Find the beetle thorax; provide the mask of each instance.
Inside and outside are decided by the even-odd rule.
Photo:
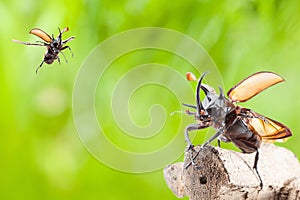
[[[224,96],[220,96],[215,94],[210,94],[210,95],[205,97],[202,103],[206,113],[209,117],[211,121],[211,126],[215,128],[215,129],[219,129],[225,126],[225,118],[228,111],[228,109],[226,105],[226,99]]]

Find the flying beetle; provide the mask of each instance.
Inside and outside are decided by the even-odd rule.
[[[58,27],[59,33],[58,38],[54,38],[53,34],[52,33],[52,37],[48,34],[42,30],[38,28],[35,28],[31,29],[29,33],[34,35],[38,37],[44,41],[45,42],[40,41],[36,41],[36,43],[24,42],[19,41],[17,40],[13,40],[13,42],[14,42],[27,45],[46,46],[46,50],[42,63],[37,67],[36,72],[37,73],[40,67],[41,68],[43,64],[43,63],[50,64],[52,64],[56,58],[60,64],[60,60],[59,53],[61,53],[62,54],[66,62],[68,62],[67,61],[62,51],[68,48],[71,52],[73,57],[73,52],[72,52],[70,47],[69,46],[65,46],[66,43],[74,39],[75,39],[74,35],[65,40],[62,40],[62,35],[63,33],[68,31],[70,29],[67,27],[62,30],[61,31]]]
[[[202,83],[203,80],[207,73],[203,73],[199,79],[196,90],[196,105],[183,104],[183,105],[196,110],[196,112],[186,111],[188,115],[193,115],[197,123],[188,125],[185,130],[185,138],[188,144],[188,149],[192,149],[193,145],[189,137],[189,131],[203,129],[208,127],[212,127],[218,131],[207,141],[201,145],[200,150],[192,159],[190,164],[186,166],[186,168],[192,164],[195,165],[194,160],[205,146],[217,138],[220,147],[220,141],[227,142],[232,142],[244,153],[251,153],[256,152],[253,169],[255,169],[260,181],[260,185],[262,186],[262,181],[257,169],[257,164],[259,156],[258,148],[259,148],[262,142],[267,141],[285,140],[285,138],[290,137],[292,134],[289,128],[281,123],[257,113],[247,108],[246,109],[236,104],[239,102],[245,102],[271,86],[284,81],[282,77],[272,72],[261,71],[249,76],[230,89],[227,93],[228,98],[225,97],[222,88],[219,87],[219,94],[216,94],[214,88]],[[195,75],[189,72],[187,74],[187,80],[191,81],[196,79]],[[205,97],[201,102],[200,95],[200,90],[203,90]]]

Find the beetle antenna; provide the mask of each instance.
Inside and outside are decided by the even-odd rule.
[[[195,109],[197,109],[197,106],[192,105],[188,104],[182,103],[183,106],[189,107]]]
[[[186,113],[184,111],[180,110],[176,111],[174,111],[170,113],[170,116],[172,116],[176,114],[181,113],[179,114]]]
[[[200,115],[200,111],[203,110],[204,110],[204,108],[201,102],[200,97],[200,90],[202,81],[204,77],[208,72],[204,72],[201,76],[198,82],[196,93],[196,100],[197,100],[196,102],[198,115]]]

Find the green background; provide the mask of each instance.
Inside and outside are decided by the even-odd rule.
[[[300,136],[297,132],[300,127],[299,119],[300,101],[299,77],[300,73],[300,1],[265,0],[257,1],[236,1],[232,0],[218,1],[201,0],[197,1],[132,0],[126,1],[101,1],[93,0],[79,1],[63,0],[41,1],[28,0],[24,1],[2,0],[0,4],[0,56],[0,75],[1,111],[0,130],[1,134],[0,145],[1,158],[0,199],[176,199],[164,182],[162,170],[143,174],[133,174],[116,171],[105,166],[90,155],[80,142],[73,120],[72,109],[72,94],[74,81],[82,63],[92,49],[102,41],[113,35],[132,28],[153,26],[167,28],[182,32],[198,42],[207,50],[220,70],[226,91],[239,81],[252,73],[264,70],[273,71],[283,76],[287,81],[264,92],[242,105],[279,121],[290,127],[294,134],[285,144],[278,144],[288,148],[299,156],[300,152],[299,145]],[[62,64],[44,65],[36,76],[35,70],[42,60],[44,49],[40,47],[29,47],[11,42],[13,39],[35,42],[37,37],[27,34],[31,28],[38,27],[51,34],[57,35],[57,27],[69,26],[70,30],[63,38],[73,35],[77,37],[70,44],[75,55],[73,59],[68,51],[64,52],[69,62],[67,65],[62,57]],[[137,96],[138,102],[132,112],[137,123],[143,124],[142,116],[145,104],[149,107],[149,98],[142,103],[143,99]],[[169,63],[163,53],[155,56],[157,62]],[[173,99],[170,110],[180,110],[180,104]],[[225,148],[235,148],[230,144],[225,144]],[[125,60],[123,64],[127,67],[130,62]],[[168,142],[163,139],[158,146]],[[182,64],[173,60],[172,65]],[[159,91],[159,95],[163,96],[165,91]],[[150,143],[146,148],[153,150]],[[118,136],[112,136],[116,143]]]

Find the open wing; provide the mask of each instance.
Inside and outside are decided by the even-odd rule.
[[[53,40],[52,39],[47,33],[42,30],[38,28],[35,28],[29,31],[31,32],[28,33],[35,35],[43,40],[48,43],[49,43]]]
[[[248,110],[246,119],[243,120],[247,120],[249,129],[260,136],[264,141],[273,141],[271,140],[285,141],[285,138],[290,137],[292,134],[289,128],[281,123],[261,115],[253,111],[249,111]]]
[[[253,97],[262,91],[273,85],[283,81],[285,80],[280,76],[272,72],[258,72],[248,77],[240,82],[228,91],[227,96],[234,102],[243,102]]]

